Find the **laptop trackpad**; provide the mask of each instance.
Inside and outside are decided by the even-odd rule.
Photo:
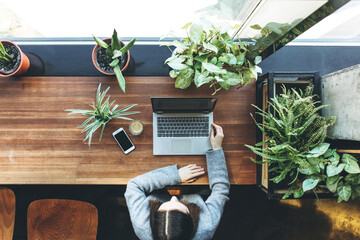
[[[174,153],[191,153],[191,140],[189,139],[178,140],[172,139],[171,142],[171,152]]]

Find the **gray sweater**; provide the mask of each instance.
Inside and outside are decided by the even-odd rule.
[[[211,194],[205,202],[199,194],[182,195],[180,199],[197,204],[201,208],[197,232],[193,238],[195,240],[200,240],[211,239],[214,234],[219,223],[222,215],[225,203],[228,199],[230,184],[228,178],[228,174],[223,149],[211,150],[206,151],[207,168],[209,179]],[[128,206],[133,227],[136,234],[141,240],[153,240],[152,235],[149,217],[150,210],[149,205],[149,200],[157,197],[153,195],[146,196],[154,190],[162,189],[167,186],[179,184],[181,182],[178,171],[177,165],[164,167],[144,174],[129,180],[125,194],[126,201]]]

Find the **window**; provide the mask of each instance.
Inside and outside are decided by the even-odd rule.
[[[92,34],[101,37],[110,37],[115,27],[120,38],[141,37],[149,39],[157,39],[175,29],[175,35],[180,37],[186,35],[185,31],[181,29],[186,23],[205,17],[214,23],[226,21],[232,25],[238,24],[243,26],[239,33],[241,38],[253,37],[257,32],[250,29],[250,25],[257,24],[263,26],[269,22],[290,23],[296,19],[306,17],[328,1],[324,0],[181,0],[177,1],[161,0],[134,0],[130,1],[116,0],[97,1],[89,0],[63,0],[59,1],[39,0],[0,0],[0,38],[39,38],[64,39],[68,38],[91,39]]]

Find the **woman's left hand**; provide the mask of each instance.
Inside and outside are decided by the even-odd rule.
[[[182,183],[186,182],[188,183],[196,181],[198,177],[204,174],[205,174],[205,169],[200,166],[195,165],[197,164],[191,164],[189,165],[188,165],[179,169],[179,175]]]

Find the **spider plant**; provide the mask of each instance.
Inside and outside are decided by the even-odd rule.
[[[79,127],[84,129],[80,132],[87,132],[86,137],[83,141],[88,140],[89,148],[91,143],[93,133],[102,126],[102,128],[99,141],[101,141],[102,135],[106,125],[111,119],[117,118],[127,120],[133,120],[130,118],[124,116],[139,113],[138,111],[126,112],[133,107],[138,104],[133,104],[120,109],[116,110],[119,105],[114,105],[115,100],[110,103],[110,96],[104,101],[106,94],[110,88],[109,86],[105,91],[101,92],[101,83],[100,83],[97,90],[96,99],[96,103],[93,102],[91,105],[92,109],[90,110],[86,110],[68,109],[64,111],[70,111],[69,115],[70,114],[80,114],[90,117],[84,121]]]

